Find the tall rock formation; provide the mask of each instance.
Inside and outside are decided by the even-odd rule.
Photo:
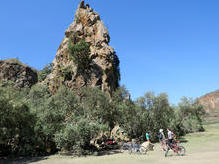
[[[73,22],[65,32],[65,36],[62,42],[57,51],[55,59],[52,64],[53,64],[53,72],[49,75],[45,81],[49,86],[49,87],[52,92],[56,92],[58,88],[62,85],[64,85],[75,90],[79,90],[85,86],[98,86],[104,91],[110,94],[118,87],[120,78],[119,65],[119,60],[113,48],[109,46],[110,39],[108,31],[105,27],[98,14],[91,8],[82,1],[79,6],[76,12],[75,17]],[[78,62],[75,60],[74,51],[82,51],[76,55],[82,58],[82,62]],[[86,56],[86,45],[88,45],[88,55],[86,59]],[[74,50],[70,50],[69,46],[73,44]]]
[[[4,82],[5,81],[12,81],[16,84],[15,85],[21,88],[24,87],[30,87],[36,83],[37,83],[38,80],[37,75],[37,71],[22,63],[16,59],[10,59],[6,60],[0,60],[0,83]]]
[[[215,112],[219,113],[219,90],[212,92],[205,95],[199,98],[200,103],[203,105],[206,111],[206,112],[211,113],[211,112]]]

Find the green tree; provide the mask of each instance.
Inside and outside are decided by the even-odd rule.
[[[205,112],[203,106],[197,101],[199,100],[194,100],[190,98],[183,97],[181,100],[181,101],[178,106],[177,116],[178,120],[178,125],[182,134],[190,133],[192,132],[203,131],[204,129],[202,123],[204,118]]]
[[[34,132],[33,130],[35,122],[35,117],[31,114],[29,109],[27,105],[22,101],[17,101],[22,99],[21,98],[19,99],[14,97],[15,95],[19,97],[19,96],[22,97],[22,93],[21,96],[14,88],[14,92],[13,96],[10,91],[13,89],[11,88],[0,88],[0,113],[1,117],[0,124],[0,143],[2,148],[4,149],[0,149],[0,152],[8,154],[23,155],[31,155],[35,153],[33,135],[34,137]]]
[[[70,52],[70,57],[76,65],[78,69],[79,72],[82,73],[86,72],[90,68],[91,60],[89,56],[90,54],[90,45],[86,42],[84,41],[86,40],[82,40],[75,44],[70,40],[69,43],[68,48],[69,54]]]
[[[41,82],[45,80],[48,75],[52,72],[53,67],[51,63],[47,65],[42,69],[43,70],[38,71],[38,81]]]

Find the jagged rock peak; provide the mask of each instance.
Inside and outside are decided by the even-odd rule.
[[[110,39],[108,31],[101,20],[99,14],[93,11],[87,3],[86,6],[83,0],[79,5],[79,6],[76,12],[75,17],[73,22],[65,32],[65,36],[62,42],[57,51],[55,59],[53,62],[53,71],[45,81],[49,86],[51,91],[54,92],[62,85],[64,85],[76,90],[81,90],[79,89],[85,86],[92,86],[90,87],[98,86],[104,91],[110,93],[110,94],[118,87],[120,78],[119,65],[119,60],[113,48],[109,46]],[[77,54],[79,58],[83,57],[81,64],[75,60],[76,56]],[[86,58],[86,44],[88,47],[88,53]],[[70,48],[72,45],[74,48],[71,52]],[[74,52],[80,50],[82,52]],[[87,62],[83,61],[87,60]]]
[[[37,71],[19,61],[20,60],[14,59],[8,59],[6,60],[0,60],[0,83],[2,83],[10,81],[14,82],[16,86],[21,87],[19,88],[26,87],[30,87],[35,84],[37,83],[38,79],[37,75]]]

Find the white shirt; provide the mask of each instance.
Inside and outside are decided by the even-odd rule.
[[[168,139],[173,139],[173,133],[170,131],[168,131]]]

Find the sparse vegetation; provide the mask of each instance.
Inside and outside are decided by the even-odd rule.
[[[41,82],[45,80],[47,76],[51,73],[53,68],[52,69],[52,64],[49,64],[45,66],[42,70],[38,71],[38,81]]]
[[[70,67],[66,67],[61,70],[60,71],[61,75],[64,79],[64,81],[68,81],[72,79],[73,72],[71,68]]]

